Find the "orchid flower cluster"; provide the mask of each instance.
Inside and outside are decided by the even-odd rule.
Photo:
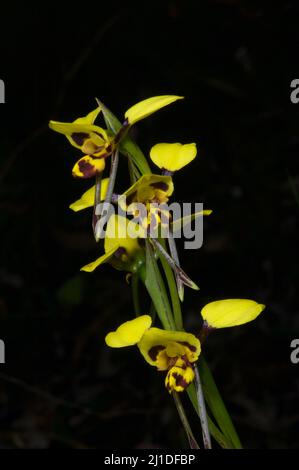
[[[202,325],[198,332],[185,332],[182,309],[185,286],[198,291],[198,286],[181,267],[173,233],[174,222],[166,204],[174,193],[174,174],[196,159],[197,148],[195,143],[158,143],[151,148],[148,160],[132,139],[129,131],[137,122],[148,117],[162,108],[180,100],[182,96],[164,95],[143,100],[126,110],[122,124],[104,104],[97,100],[98,107],[85,116],[70,123],[50,121],[50,128],[66,137],[72,146],[83,153],[73,166],[72,173],[75,178],[93,179],[93,184],[70,207],[74,212],[91,209],[91,226],[97,243],[104,245],[97,259],[83,266],[81,270],[90,273],[104,263],[108,263],[114,268],[127,273],[126,279],[132,286],[135,315],[107,335],[105,339],[107,346],[114,348],[122,348],[136,345],[147,363],[165,373],[165,388],[174,396],[178,411],[192,447],[199,447],[191,430],[178,393],[187,391],[201,422],[204,447],[211,448],[210,432],[222,447],[238,447],[238,439],[227,414],[230,432],[226,432],[227,427],[222,422],[209,400],[209,385],[206,380],[204,395],[201,380],[205,381],[204,369],[200,375],[203,345],[210,331],[244,324],[253,320],[262,312],[265,306],[249,299],[227,299],[210,302],[201,309]],[[128,161],[128,189],[121,194],[115,193],[119,155]],[[146,313],[141,307],[140,282],[144,285],[149,295],[151,306]],[[179,222],[183,224],[199,217],[210,215],[212,210],[202,210],[189,217],[187,221],[182,218]],[[108,211],[111,204],[122,208],[124,215],[117,215]],[[209,404],[210,410],[218,426],[208,417],[205,403]],[[169,228],[167,235],[163,237],[161,230],[165,224]],[[102,127],[95,123],[101,116],[106,124]],[[153,237],[150,229],[153,225],[159,236]],[[153,173],[149,164],[150,160],[158,170]],[[110,159],[110,172],[105,174],[108,160]],[[224,406],[219,396],[218,406]],[[140,203],[145,209],[141,216]]]

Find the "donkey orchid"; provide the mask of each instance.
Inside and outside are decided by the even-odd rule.
[[[105,339],[107,346],[114,348],[118,348],[135,345],[136,343],[144,358],[150,365],[154,366],[160,371],[167,371],[165,382],[166,387],[170,393],[173,391],[183,392],[194,379],[194,363],[198,360],[201,350],[200,342],[193,334],[180,331],[173,331],[163,330],[155,327],[151,328],[152,319],[149,315],[144,315],[132,320],[125,322],[115,331],[108,334]]]

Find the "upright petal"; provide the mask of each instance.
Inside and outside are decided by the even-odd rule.
[[[173,172],[178,170],[182,168],[192,161],[196,157],[197,151],[195,143],[186,144],[184,145],[180,143],[159,143],[152,147],[150,153],[150,158],[159,168]]]
[[[241,325],[256,319],[264,309],[266,305],[260,304],[252,300],[242,299],[227,299],[223,300],[215,301],[206,305],[201,311],[202,318],[207,322],[210,327],[215,328],[223,328]]]
[[[110,333],[106,336],[105,341],[108,346],[114,348],[118,348],[135,345],[140,341],[143,335],[148,328],[150,328],[152,321],[151,317],[148,315],[144,315],[136,318],[132,320],[126,322],[119,326],[116,331]]]
[[[86,115],[86,116],[78,118],[73,122],[77,124],[88,125],[92,125],[96,119],[98,115],[101,111],[101,109],[102,108],[98,107],[97,108]]]
[[[138,103],[133,106],[127,110],[125,114],[125,118],[127,119],[129,124],[132,125],[138,121],[143,119],[147,117],[158,110],[178,100],[183,98],[182,96],[168,95],[163,95],[161,96],[157,96],[149,98]]]

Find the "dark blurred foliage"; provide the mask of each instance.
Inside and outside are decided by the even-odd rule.
[[[171,399],[164,389],[162,377],[146,364],[136,350],[108,350],[102,341],[107,332],[132,315],[133,305],[124,274],[105,266],[92,275],[79,272],[79,267],[98,256],[90,225],[90,212],[74,214],[67,208],[90,184],[73,180],[70,171],[78,154],[64,138],[48,130],[47,121],[51,119],[70,121],[94,108],[96,95],[120,117],[127,108],[139,100],[158,94],[182,94],[187,98],[163,110],[135,127],[134,136],[145,152],[158,141],[198,142],[198,159],[175,177],[177,201],[202,201],[215,212],[205,223],[204,246],[201,250],[183,252],[183,266],[201,287],[200,294],[188,291],[184,307],[187,325],[195,332],[200,323],[199,310],[207,301],[218,298],[247,297],[266,303],[268,308],[259,320],[245,327],[220,331],[207,342],[206,355],[245,446],[251,448],[295,448],[298,444],[299,404],[299,367],[290,363],[290,341],[299,335],[297,290],[298,268],[297,237],[299,206],[295,196],[298,190],[299,106],[290,103],[290,81],[298,76],[298,13],[292,1],[274,2],[227,0],[173,2],[145,2],[133,7],[130,3],[97,2],[98,6],[41,2],[36,6],[14,1],[1,3],[0,76],[6,83],[6,104],[0,105],[1,127],[0,152],[0,337],[6,341],[6,364],[0,366],[0,447],[98,447],[185,447],[186,442]],[[193,422],[195,432],[199,432],[198,422]]]

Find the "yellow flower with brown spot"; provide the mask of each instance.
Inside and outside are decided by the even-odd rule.
[[[135,217],[142,218],[140,225],[146,230],[150,224],[152,228],[156,228],[160,221],[163,214],[168,224],[169,217],[169,213],[167,210],[163,210],[163,204],[167,203],[174,190],[173,182],[171,177],[167,176],[151,174],[144,175],[137,181],[124,193],[120,196],[119,201],[120,206],[134,215]],[[145,211],[141,211],[140,204],[144,207]]]
[[[142,241],[138,238],[138,225],[122,216],[112,214],[108,221],[105,233],[104,248],[105,254],[81,268],[81,271],[90,272],[94,271],[100,265],[107,262],[117,269],[135,273],[144,261],[144,249],[142,245]]]
[[[101,111],[100,106],[86,116],[77,119],[71,123],[67,123],[54,121],[50,121],[49,126],[51,129],[66,136],[70,143],[75,147],[79,149],[86,155],[77,161],[72,170],[73,176],[83,178],[87,178],[92,177],[104,170],[105,166],[105,158],[112,154],[114,147],[114,136],[106,130],[94,124],[95,120]]]
[[[108,334],[105,339],[107,346],[114,348],[118,348],[135,345],[136,343],[144,358],[150,365],[154,366],[160,371],[167,371],[165,385],[169,392],[175,391],[180,392],[184,391],[194,379],[194,363],[198,360],[201,350],[200,342],[193,334],[179,331],[173,331],[163,330],[155,327],[151,328],[151,317],[147,315],[143,315],[133,320],[125,322],[115,331]]]
[[[49,127],[53,130],[66,136],[71,145],[79,149],[85,154],[74,166],[72,172],[73,176],[81,178],[90,178],[103,171],[105,167],[105,163],[104,159],[110,156],[114,151],[118,143],[125,134],[130,126],[143,119],[160,109],[183,97],[172,95],[164,95],[150,98],[141,101],[130,108],[125,112],[125,121],[122,127],[116,135],[100,126],[93,124],[101,111],[101,105],[87,115],[79,118],[71,123],[61,122],[50,120]]]

